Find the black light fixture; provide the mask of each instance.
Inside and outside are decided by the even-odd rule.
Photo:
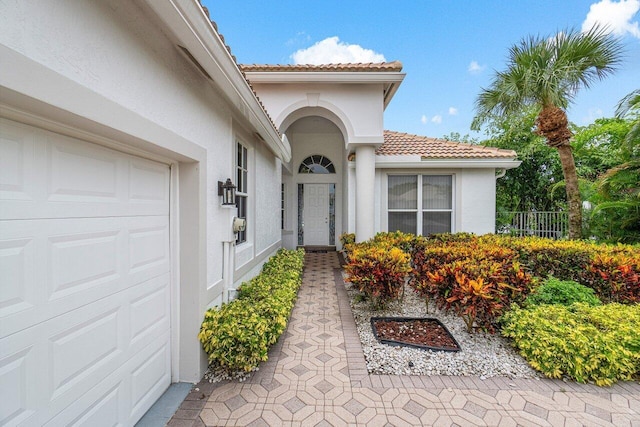
[[[222,205],[225,206],[235,205],[235,201],[236,187],[232,182],[229,177],[224,184],[222,181],[218,181],[218,195],[222,197]]]

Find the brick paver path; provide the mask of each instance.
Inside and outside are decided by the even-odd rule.
[[[340,272],[337,253],[309,253],[306,257],[303,283],[287,330],[270,353],[269,360],[247,381],[216,384],[201,383],[189,395],[168,425],[173,426],[417,426],[581,426],[640,426],[640,384],[629,382],[619,383],[609,388],[552,380],[525,380],[502,378],[481,379],[477,377],[368,375],[361,346]]]

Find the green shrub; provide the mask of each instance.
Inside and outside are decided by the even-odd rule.
[[[210,363],[216,364],[230,371],[237,370],[251,371],[262,361],[266,361],[269,347],[269,341],[265,336],[270,323],[257,309],[251,302],[243,300],[236,300],[232,303],[225,304],[219,309],[211,309],[207,311],[198,337],[202,344]]]
[[[399,298],[403,294],[405,279],[411,270],[410,261],[410,256],[398,247],[390,246],[386,243],[371,241],[352,245],[348,263],[345,268],[347,275],[346,281],[354,284],[358,290],[371,299],[375,306],[382,307],[390,300]]]
[[[339,236],[339,239],[341,243],[343,248],[347,246],[348,245],[355,243],[355,237],[356,237],[354,233],[344,233]]]
[[[372,240],[373,244],[380,245],[387,247],[397,247],[410,255],[417,240],[422,238],[413,234],[404,233],[399,231],[394,232],[380,232],[376,234]]]
[[[581,302],[592,306],[601,305],[601,301],[596,297],[593,289],[582,285],[574,281],[563,281],[550,276],[549,278],[544,281],[542,285],[531,293],[524,302],[526,306],[549,304],[557,304],[567,306],[579,302]]]
[[[615,303],[594,307],[580,302],[569,307],[558,305],[543,305],[522,309],[515,307],[501,318],[503,322],[502,335],[513,339],[514,345],[531,366],[552,378],[560,378],[563,374],[580,382],[594,381],[597,385],[610,385],[619,380],[631,380],[640,373],[640,305],[623,305]]]
[[[209,362],[229,371],[242,370],[250,372],[261,362],[267,360],[269,347],[276,342],[285,329],[301,282],[304,254],[303,250],[291,251],[281,250],[263,265],[263,272],[238,288],[238,295],[235,300],[220,307],[207,310],[198,337],[209,358]]]

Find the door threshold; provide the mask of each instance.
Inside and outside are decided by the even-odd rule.
[[[298,248],[303,248],[306,252],[313,253],[318,253],[335,252],[336,250],[336,246],[328,246],[314,245],[311,245],[307,246],[298,246]]]

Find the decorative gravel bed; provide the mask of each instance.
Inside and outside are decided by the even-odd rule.
[[[450,314],[437,309],[432,303],[427,313],[425,302],[417,296],[409,286],[405,286],[405,295],[403,301],[390,303],[385,310],[372,310],[369,301],[363,301],[360,295],[348,282],[346,287],[355,321],[362,344],[369,374],[477,376],[483,378],[501,376],[513,378],[539,378],[544,377],[531,368],[523,358],[516,353],[507,340],[499,335],[480,332],[469,334],[462,320],[454,314]],[[374,336],[370,321],[371,317],[390,317],[430,317],[439,319],[456,339],[462,350],[458,352],[445,352],[394,346],[379,343]]]

